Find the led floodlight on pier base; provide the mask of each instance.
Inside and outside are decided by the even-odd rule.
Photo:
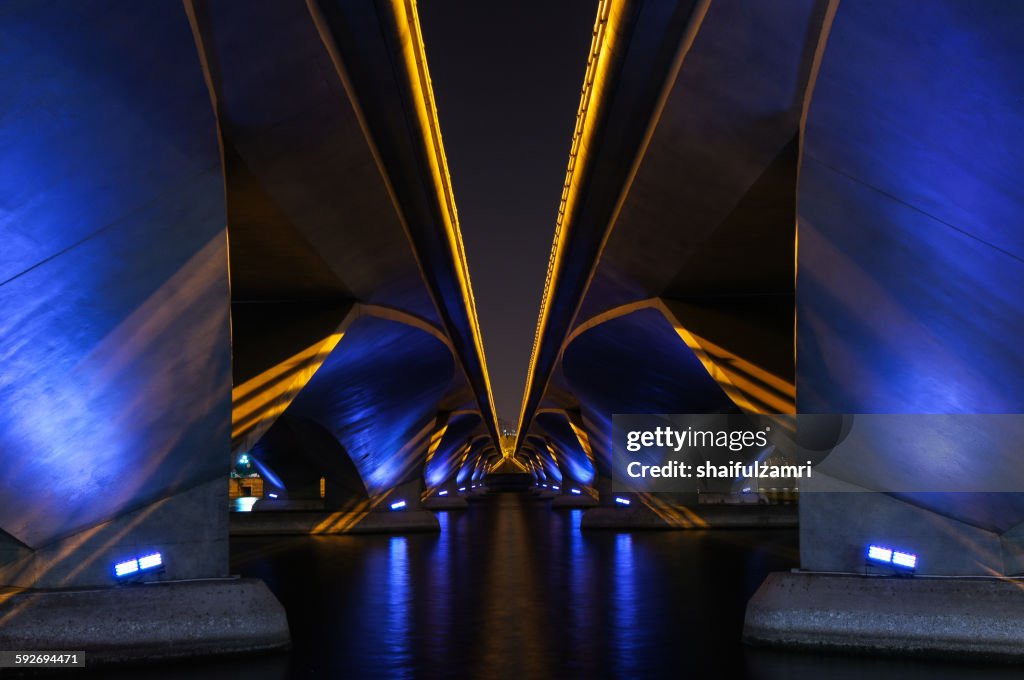
[[[621,505],[625,506],[629,506],[632,502],[630,500],[622,497],[616,497],[615,502]]]
[[[135,559],[132,560],[121,562],[114,565],[114,572],[116,577],[121,578],[139,572],[138,561]]]
[[[879,545],[869,545],[867,550],[866,559],[867,564],[871,565],[888,567],[897,573],[912,574],[916,571],[918,560],[918,555],[908,552],[894,549]]]
[[[406,507],[406,501],[400,500],[390,504],[390,510],[395,511],[400,510]]]
[[[132,559],[116,562],[113,566],[113,572],[116,580],[123,582],[133,580],[140,578],[144,575],[161,571],[164,565],[163,561],[162,554],[158,552],[153,552]]]

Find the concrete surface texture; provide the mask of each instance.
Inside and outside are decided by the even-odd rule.
[[[51,648],[94,647],[104,633],[123,649],[103,648],[110,659],[162,654],[154,640],[166,632],[169,657],[278,647],[288,631],[280,616],[266,631],[249,627],[217,604],[222,583],[50,593],[42,589],[112,586],[114,562],[157,551],[165,558],[161,579],[211,579],[227,575],[227,478],[233,456],[247,452],[266,484],[285,503],[311,500],[324,477],[324,506],[331,515],[365,514],[360,526],[416,525],[436,530],[437,520],[419,507],[425,476],[436,489],[465,469],[478,477],[498,437],[471,289],[413,4],[380,2],[372,13],[336,3],[187,2],[183,3],[100,3],[64,7],[17,1],[0,8],[0,60],[20,66],[6,74],[0,165],[19,171],[0,191],[4,208],[0,262],[0,403],[0,582],[36,589],[18,600],[17,618],[0,617],[0,638],[24,649],[34,633]],[[166,598],[180,596],[181,611],[150,617],[135,640],[109,631],[115,611],[160,611]],[[67,644],[45,634],[41,617],[54,606],[64,613]],[[256,585],[241,585],[257,612],[272,618],[276,602]],[[188,619],[209,590],[212,619],[190,629]],[[95,602],[96,625],[71,621]],[[401,499],[409,512],[369,512]],[[468,463],[468,444],[482,442]]]
[[[135,585],[117,588],[40,591],[29,590],[5,596],[0,603],[0,647],[13,650],[87,650],[86,659],[89,666],[131,662],[149,663],[198,657],[254,653],[285,649],[291,644],[285,611],[260,580],[233,578]]]
[[[802,573],[777,573],[770,576],[748,605],[743,638],[752,644],[803,648],[808,650],[904,654],[935,658],[961,659],[965,657],[1018,662],[1024,659],[1024,633],[1018,624],[1024,597],[1020,582],[989,578],[967,579],[945,578],[901,578],[838,576]]]

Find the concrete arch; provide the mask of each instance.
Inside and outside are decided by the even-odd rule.
[[[249,453],[264,479],[264,498],[272,493],[282,501],[320,500],[320,479],[324,480],[324,508],[330,510],[346,507],[353,507],[368,498],[367,490],[358,470],[347,451],[331,432],[315,421],[300,417],[285,415],[278,419]]]

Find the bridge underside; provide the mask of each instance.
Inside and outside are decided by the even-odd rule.
[[[773,576],[750,605],[746,635],[762,643],[1019,658],[1022,640],[1006,635],[1005,602],[1020,603],[1016,577],[1024,575],[1024,491],[948,491],[949,478],[1004,481],[1019,474],[1017,421],[981,437],[958,416],[1024,412],[1024,361],[1016,341],[1024,332],[1024,159],[1011,152],[1024,142],[1020,39],[1024,8],[1011,3],[803,0],[789,2],[603,0],[600,4],[516,439],[510,443],[499,431],[414,3],[406,0],[276,2],[92,3],[51,7],[19,0],[0,8],[0,51],[7,104],[0,122],[0,156],[8,175],[0,187],[0,404],[0,584],[28,591],[0,591],[0,648],[19,649],[27,630],[47,630],[41,591],[112,586],[114,564],[160,553],[160,579],[201,584],[133,591],[150,610],[181,604],[133,653],[155,654],[163,640],[189,637],[191,621],[245,631],[221,652],[277,648],[288,643],[283,611],[259,582],[227,581],[230,465],[244,453],[266,483],[257,511],[301,508],[311,513],[293,521],[306,533],[340,533],[378,526],[392,507],[437,526],[423,504],[447,507],[484,484],[488,472],[528,474],[563,506],[601,504],[588,517],[609,517],[613,413],[946,414],[939,444],[933,418],[907,419],[897,447],[878,432],[873,450],[839,453],[799,491],[801,574]],[[692,495],[631,495],[644,526],[705,527]],[[862,579],[864,548],[878,542],[912,547],[920,576],[969,579]],[[951,587],[959,588],[953,617],[975,623],[924,637]],[[87,600],[115,622],[131,589],[112,589]],[[911,491],[874,491],[866,479],[914,478]],[[239,601],[265,613],[253,629],[239,617]],[[254,512],[247,532],[264,531],[272,512]],[[822,597],[838,603],[839,617],[820,617]]]
[[[1024,362],[1013,341],[1024,331],[1022,237],[1015,225],[1024,215],[1024,165],[1005,150],[1024,139],[1019,107],[1020,83],[1009,75],[1022,64],[1011,35],[1024,20],[1020,9],[942,2],[925,13],[917,2],[815,2],[755,5],[719,0],[708,3],[607,2],[601,5],[523,406],[518,444],[542,484],[554,462],[563,478],[598,495],[602,505],[614,505],[610,488],[612,413],[831,413],[952,414],[946,420],[909,416],[899,437],[874,432],[875,450],[834,453],[825,471],[800,486],[801,566],[808,571],[862,572],[867,544],[909,545],[918,555],[918,576],[1021,576],[1024,493],[1006,492],[1020,465],[1008,452],[1023,432],[1014,422],[983,434],[963,414],[1011,414],[1023,411]],[[751,611],[750,637],[771,643],[873,647],[848,629],[795,633],[819,604],[805,598],[787,610],[780,604],[800,583],[773,583]],[[699,521],[673,520],[665,504],[687,513],[696,497],[639,497],[664,526],[708,526]],[[963,480],[1004,480],[989,492],[950,492],[950,469]],[[862,592],[867,610],[850,614],[850,626],[874,630],[878,596]],[[634,507],[616,524],[601,507],[590,526],[652,525]],[[913,479],[906,491],[877,492],[865,479]],[[900,625],[894,651],[931,648]],[[977,641],[1004,625],[987,610]],[[907,592],[905,606],[927,611],[927,596]],[[948,647],[971,651],[967,633]]]
[[[208,579],[228,576],[228,473],[236,456],[247,454],[281,502],[312,499],[335,514],[368,513],[401,499],[413,514],[422,496],[452,483],[466,462],[470,440],[496,441],[496,423],[467,268],[413,4],[404,2],[244,3],[188,0],[183,3],[101,3],[53,8],[37,2],[13,2],[0,9],[0,54],[11,67],[3,77],[9,102],[1,125],[3,167],[17,170],[2,187],[4,249],[0,257],[0,399],[6,406],[0,418],[0,584],[36,589],[114,585],[113,564],[160,552],[159,580]],[[217,626],[240,631],[239,650],[277,647],[288,642],[282,610],[260,583],[236,584],[234,593],[265,613],[263,630],[234,622],[238,608],[209,608]],[[29,629],[42,604],[24,599],[0,613],[0,640],[17,641],[10,631]],[[221,597],[195,587],[175,595],[183,602]],[[166,640],[190,633],[169,624]]]

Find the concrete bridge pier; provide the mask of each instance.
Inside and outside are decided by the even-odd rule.
[[[7,79],[1,165],[18,169],[18,181],[2,183],[4,256],[0,257],[0,404],[0,650],[88,650],[88,663],[147,661],[281,649],[290,643],[283,608],[260,581],[230,577],[227,504],[231,375],[227,238],[222,171],[216,122],[189,18],[180,3],[121,4],[114,19],[105,5],[54,7],[16,1],[0,8],[0,59],[25,69]]]
[[[798,197],[799,245],[796,290],[797,411],[806,414],[890,414],[885,416],[849,416],[851,446],[834,448],[800,490],[801,570],[770,576],[748,604],[744,637],[751,643],[800,648],[1024,661],[1024,589],[1021,538],[1024,516],[1020,455],[1024,361],[1015,340],[1024,332],[1024,242],[1016,225],[1024,215],[1024,194],[1003,184],[1024,178],[1024,162],[1003,150],[1024,138],[1018,106],[1022,84],[1002,79],[1000,64],[1021,61],[1007,27],[1021,25],[1024,8],[968,13],[966,4],[950,3],[943,12],[922,13],[914,2],[841,2],[829,25],[826,50],[819,56],[804,128]]]
[[[801,570],[771,574],[747,605],[744,641],[759,646],[876,654],[880,653],[955,659],[971,658],[1002,662],[1024,661],[1024,634],[1019,625],[1020,612],[1024,610],[1024,581],[1021,577],[1019,525],[1004,531],[996,527],[981,528],[970,522],[945,516],[915,504],[886,494],[850,489],[801,493]],[[1019,494],[951,494],[961,497],[960,511],[971,508],[976,512],[1005,510],[1019,503]],[[871,544],[912,552],[917,570],[879,568],[865,556]],[[829,488],[847,485],[830,479]]]
[[[272,535],[323,535],[439,531],[440,525],[435,514],[425,507],[421,499],[424,488],[423,479],[417,477],[382,493],[355,499],[332,510],[273,510],[244,513],[231,513],[231,536]]]
[[[230,576],[228,565],[226,479],[218,478],[32,550],[6,533],[0,534],[0,616],[0,648],[23,650],[87,650],[88,665],[185,659],[200,656],[242,654],[288,648],[291,639],[284,609],[261,581]]]
[[[557,509],[595,508],[598,504],[595,490],[565,475],[560,486],[558,493],[551,501],[551,507]]]
[[[459,486],[454,476],[438,487],[432,490],[428,496],[421,503],[422,507],[429,510],[459,510],[468,508],[468,503],[465,498],[461,496],[458,490]]]

